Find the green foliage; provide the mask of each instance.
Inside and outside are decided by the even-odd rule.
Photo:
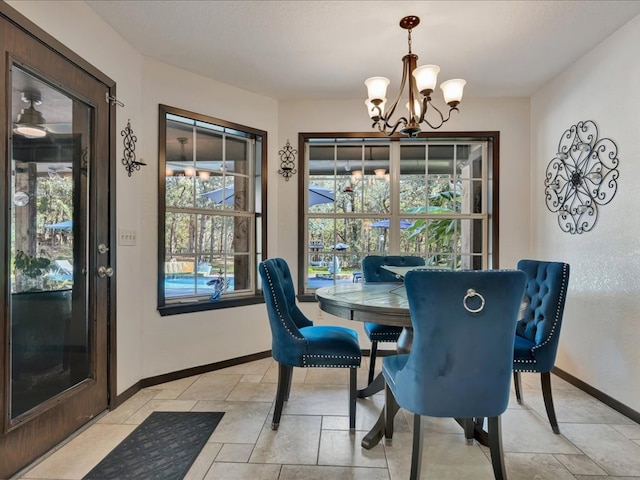
[[[27,277],[36,278],[44,274],[51,263],[49,259],[45,257],[38,257],[29,255],[20,249],[16,254],[14,262],[15,268]]]

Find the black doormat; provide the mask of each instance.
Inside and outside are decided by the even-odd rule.
[[[130,434],[94,468],[82,480],[182,480],[223,416],[225,412],[154,412]]]

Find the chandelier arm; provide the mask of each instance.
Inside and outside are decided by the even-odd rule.
[[[438,129],[449,119],[451,109],[449,112],[449,118],[448,116],[446,120],[443,115],[443,114],[440,109],[439,109],[429,101],[427,103],[427,109],[425,109],[425,116],[423,120],[423,121],[433,129]],[[430,107],[437,112],[440,118],[440,120],[439,124],[435,125],[432,124],[426,117],[426,110]]]
[[[396,97],[393,103],[384,116],[382,117],[389,128],[391,128],[390,120],[401,98],[407,82],[407,80],[410,74],[410,60],[407,54],[403,59],[403,73],[400,88]],[[406,124],[408,120],[404,119],[404,123]],[[394,131],[398,124],[395,124]],[[405,117],[401,117],[398,121],[399,121]]]
[[[401,125],[407,125],[408,121],[406,117],[401,117],[394,123],[396,124],[392,125],[388,123],[385,125],[389,128],[391,128],[391,130],[388,135],[393,135],[396,131]]]

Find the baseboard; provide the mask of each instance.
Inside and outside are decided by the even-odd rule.
[[[587,393],[606,405],[629,418],[635,422],[640,424],[640,412],[634,410],[615,399],[577,378],[557,367],[553,367],[552,372],[564,380]]]
[[[152,377],[142,379],[117,396],[115,404],[111,406],[111,410],[115,408],[144,388],[188,377],[201,374],[234,366],[269,357],[271,356],[271,350],[254,354],[238,357],[220,362],[208,364],[168,373]]]

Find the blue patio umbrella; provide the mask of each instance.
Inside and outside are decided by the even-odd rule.
[[[386,220],[381,220],[371,224],[371,227],[385,228],[389,228],[389,223],[390,223],[389,219],[384,219]],[[403,219],[401,219],[400,222],[400,227],[401,229],[405,229],[410,227],[414,224],[413,223]]]
[[[46,229],[57,230],[71,230],[72,228],[72,220],[68,220],[60,222],[53,224],[52,224],[45,226]]]
[[[309,187],[309,206],[320,204],[334,202],[334,194],[333,190],[317,186],[311,185]],[[219,204],[223,203],[227,205],[233,205],[234,201],[234,185],[230,185],[223,188],[219,188],[212,191],[203,193],[202,196],[206,197]]]

